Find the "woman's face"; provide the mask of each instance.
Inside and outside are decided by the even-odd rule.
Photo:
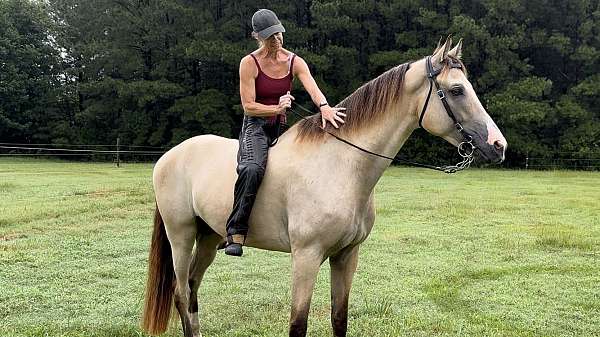
[[[265,40],[265,43],[268,49],[273,50],[278,50],[282,48],[283,46],[283,33],[279,32],[272,35]]]

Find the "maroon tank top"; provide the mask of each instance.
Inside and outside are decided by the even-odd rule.
[[[293,65],[296,54],[292,54],[288,71],[288,74],[282,78],[273,78],[265,74],[262,70],[256,57],[252,53],[250,54],[255,61],[258,71],[258,75],[255,80],[255,84],[256,102],[267,105],[279,105],[279,98],[287,93],[287,92],[292,90],[293,70]],[[266,118],[268,124],[273,124],[277,121],[277,116],[271,116]],[[286,123],[286,116],[281,114],[281,122]]]

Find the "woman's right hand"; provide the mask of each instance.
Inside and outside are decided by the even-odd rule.
[[[278,107],[278,113],[281,114],[285,114],[287,108],[291,108],[291,102],[296,99],[291,95],[289,91],[286,94],[280,97]]]

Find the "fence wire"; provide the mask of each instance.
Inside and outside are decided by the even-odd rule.
[[[76,160],[112,161],[118,164],[123,161],[136,162],[152,161],[156,160],[170,148],[166,147],[159,147],[136,145],[106,144],[59,144],[37,143],[0,143],[0,157],[42,157],[46,158],[53,157],[58,159],[63,158],[79,158]]]
[[[584,170],[600,170],[600,153],[585,154],[585,155],[575,152],[556,152],[553,157],[526,157],[525,164],[525,169],[561,169]]]
[[[111,161],[119,165],[120,162],[143,162],[154,161],[171,148],[164,146],[128,145],[118,144],[62,144],[40,143],[16,143],[0,142],[0,157],[19,157],[68,158],[80,160]],[[536,170],[553,169],[594,170],[600,170],[600,152],[582,154],[578,152],[557,151],[546,157],[525,157],[524,169],[532,169]]]

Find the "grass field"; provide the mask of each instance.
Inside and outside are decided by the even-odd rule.
[[[600,336],[600,173],[548,171],[469,170],[452,176],[421,169],[389,168],[376,189],[377,221],[370,237],[362,246],[349,309],[349,336]],[[44,336],[143,336],[137,325],[143,298],[147,255],[154,204],[151,183],[151,164],[124,164],[120,169],[109,164],[0,159],[0,337]],[[205,337],[260,336],[287,336],[290,295],[290,258],[286,254],[247,249],[243,259],[227,257],[220,251],[200,290],[202,332]],[[327,262],[319,275],[309,319],[309,336],[330,336],[329,307],[329,274]],[[179,336],[179,320],[173,322],[167,336]]]

